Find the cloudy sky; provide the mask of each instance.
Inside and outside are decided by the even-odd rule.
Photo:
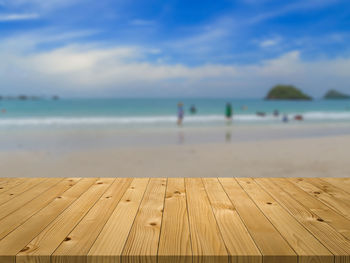
[[[298,0],[294,1],[258,0],[106,0],[0,0],[0,94],[7,95],[21,94],[44,95],[56,94],[68,97],[208,97],[262,97],[272,85],[279,83],[294,84],[313,96],[319,97],[331,87],[350,94],[350,0]]]

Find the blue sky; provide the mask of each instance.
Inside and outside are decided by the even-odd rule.
[[[272,85],[279,83],[294,84],[316,97],[320,97],[327,89],[334,88],[350,94],[350,0],[310,0],[298,1],[250,0],[186,1],[172,0],[168,1],[152,0],[145,1],[133,0],[124,1],[116,0],[0,0],[0,93],[6,95],[22,93],[40,95],[58,94],[62,96],[134,97],[182,97],[193,96],[216,97],[262,97]]]

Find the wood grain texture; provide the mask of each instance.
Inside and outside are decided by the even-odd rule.
[[[69,233],[70,240],[61,243],[61,245],[53,253],[51,262],[56,263],[85,263],[87,260],[86,256],[104,226],[127,189],[130,185],[133,179],[127,178],[117,178],[110,188],[106,192],[83,219],[79,223],[71,233]]]
[[[37,178],[0,178],[1,179],[3,179],[0,182],[0,200],[2,199],[1,194],[7,191],[24,182],[35,180]],[[1,200],[0,202],[2,203]]]
[[[350,241],[343,236],[332,227],[311,211],[307,209],[300,203],[291,197],[288,193],[284,192],[282,188],[278,185],[270,180],[266,179],[255,179],[258,183],[260,185],[282,206],[296,219],[325,246],[328,250],[334,254],[335,258],[335,262],[350,262]]]
[[[157,253],[160,233],[164,203],[167,179],[161,178],[152,178],[150,181],[139,209],[122,253],[122,262],[148,262],[157,263]]]
[[[69,242],[72,238],[68,235],[71,231],[88,212],[95,203],[112,183],[113,183],[114,179],[108,178],[102,178],[97,181],[88,189],[72,204],[62,213],[41,231],[30,243],[26,245],[24,251],[18,253],[16,257],[16,263],[38,262],[43,263],[50,263],[51,260],[46,261],[47,257],[51,255],[62,242]]]
[[[236,181],[235,179],[231,178],[218,178],[222,184],[225,191],[245,224],[247,228],[261,252],[263,256],[263,262],[273,263],[286,262],[297,262],[297,256],[291,247],[276,229],[250,198],[247,194]]]
[[[306,229],[277,202],[252,179],[250,178],[237,178],[237,180],[242,187],[254,201],[259,208],[272,223],[275,227],[288,242],[295,252],[298,254],[299,262],[312,263],[319,263],[334,262],[333,254],[327,249]]]
[[[64,179],[61,179],[55,178],[51,180],[45,179],[40,178],[31,183],[34,185],[30,184],[31,188],[27,190],[28,189],[21,189],[23,188],[20,184],[20,191],[13,192],[10,194],[18,195],[13,198],[9,195],[8,199],[2,198],[5,202],[1,205],[0,206],[0,220],[18,209],[42,193],[46,191],[53,186]],[[11,199],[13,200],[10,202],[6,202]]]
[[[334,191],[327,188],[324,188],[317,183],[314,183],[306,178],[302,179],[303,178],[291,178],[289,180],[298,186],[309,194],[315,197],[331,208],[347,218],[350,219],[350,202],[345,201],[347,200],[342,199],[343,193],[336,195]]]
[[[158,253],[158,263],[188,263],[192,262],[192,254],[190,233],[187,209],[185,185],[184,178],[169,178],[167,184],[162,224]]]
[[[88,254],[87,261],[89,263],[100,263],[104,262],[109,263],[116,263],[120,262],[123,249],[126,241],[128,237],[136,215],[145,192],[147,186],[149,182],[149,178],[135,178],[132,183],[124,195],[101,232],[96,241],[91,248]]]
[[[322,180],[327,182],[347,192],[348,193],[350,193],[350,178],[322,178]]]
[[[10,178],[9,178],[4,177],[0,178],[0,186],[2,186],[2,185],[7,183],[10,179]]]
[[[63,180],[57,184],[50,188],[39,196],[37,196],[33,199],[6,217],[0,220],[0,239],[4,237],[30,217],[64,192],[71,187],[79,180],[77,179],[70,178]]]
[[[154,178],[30,178],[0,178],[0,242],[0,263],[119,263],[123,262],[172,263],[208,262],[243,263],[350,263],[350,222],[347,209],[350,199],[350,178]]]
[[[33,178],[31,179],[22,181],[21,183],[17,184],[0,194],[0,204],[3,204],[14,198],[15,198],[33,187],[37,185],[45,180],[44,178]]]
[[[187,201],[189,218],[193,256],[193,262],[228,262],[228,254],[218,226],[214,215],[202,181],[200,178],[185,178],[186,185]]]
[[[81,180],[75,185],[61,195],[56,198],[45,207],[37,212],[37,213],[21,225],[14,230],[4,238],[0,242],[0,263],[15,263],[15,255],[28,249],[25,246],[47,226],[51,222],[63,211],[71,204],[93,184],[96,180],[96,178],[87,178]]]
[[[316,198],[308,194],[297,186],[285,179],[280,178],[276,178],[271,182],[275,182],[277,184],[295,200],[302,204],[304,206],[320,218],[324,222],[328,223],[330,225],[349,240],[350,240],[350,220],[344,217],[329,207]]]
[[[262,262],[262,256],[245,226],[238,214],[235,208],[224,191],[218,179],[214,178],[203,178],[204,185],[207,193],[218,225],[230,257],[230,262],[234,263],[238,262],[255,263]]]
[[[339,208],[338,208],[343,214],[349,218],[350,218],[350,193],[347,192],[327,182],[319,178],[312,178],[312,180],[309,179],[311,178],[305,178],[305,181],[311,184],[312,184],[331,196],[332,196],[332,198],[338,201],[337,203],[341,204]]]

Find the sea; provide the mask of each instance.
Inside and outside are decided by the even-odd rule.
[[[261,99],[240,99],[218,98],[214,99],[198,98],[144,98],[140,99],[118,98],[63,98],[56,100],[49,99],[27,100],[0,100],[0,129],[37,128],[65,128],[69,127],[82,128],[117,128],[168,127],[176,126],[177,114],[177,104],[181,101],[184,105],[185,114],[183,124],[185,126],[217,126],[226,125],[225,116],[225,103],[231,103],[233,110],[233,122],[238,125],[264,125],[282,123],[283,115],[287,116],[290,123],[301,122],[294,119],[295,115],[302,115],[304,123],[350,123],[350,100],[324,100],[302,101],[268,101]],[[196,113],[189,112],[192,105],[196,108]],[[278,111],[278,115],[272,113]]]

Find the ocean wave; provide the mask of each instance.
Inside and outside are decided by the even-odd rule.
[[[169,124],[176,123],[176,116],[136,116],[132,117],[47,117],[25,118],[6,118],[0,119],[0,126],[53,126],[86,125],[140,125]],[[346,121],[350,120],[350,112],[306,112],[302,114],[305,121]],[[216,123],[224,122],[225,120],[224,115],[199,115],[195,116],[185,116],[184,123],[194,124]],[[262,117],[252,114],[238,114],[234,116],[234,120],[240,122],[275,122],[280,121],[282,116],[276,117],[269,115]],[[293,116],[301,113],[289,113],[288,116],[292,119]]]
[[[349,120],[350,118],[350,111],[346,112],[307,112],[303,114],[302,115],[306,118],[304,119],[317,120]]]

